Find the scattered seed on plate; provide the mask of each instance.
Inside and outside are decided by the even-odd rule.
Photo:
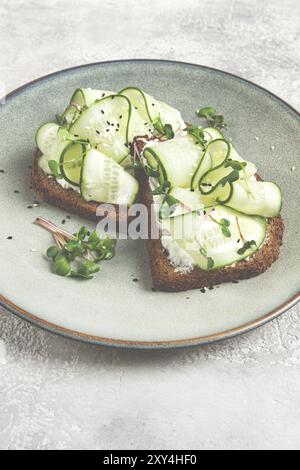
[[[255,136],[254,138],[257,142],[259,139],[259,137]]]
[[[7,239],[8,240],[12,240],[14,238],[12,236],[8,236]]]
[[[64,225],[66,222],[66,220],[64,219],[60,222]]]
[[[38,252],[38,250],[33,248],[29,250],[31,251],[30,252],[34,253],[37,252]]]
[[[135,278],[133,278],[132,281],[136,283],[139,282],[139,279]]]
[[[20,194],[20,191],[18,190],[14,190],[15,195],[16,194]]]
[[[275,148],[275,146],[273,145],[269,148],[272,150],[276,149]]]
[[[0,168],[0,173],[3,173],[1,174],[5,173],[5,171],[1,169]]]
[[[292,173],[293,172],[297,169],[296,168],[294,165],[291,169]]]

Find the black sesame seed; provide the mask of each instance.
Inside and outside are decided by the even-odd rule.
[[[71,216],[69,214],[68,216],[67,214],[66,219],[71,220]]]
[[[64,219],[60,222],[64,225],[66,222],[66,220]]]
[[[231,284],[239,284],[239,281],[235,280],[231,282],[233,283]]]
[[[106,129],[106,132],[109,132],[110,130],[111,129]]]
[[[202,293],[206,293],[206,292],[205,288],[201,288],[203,289],[200,289],[201,294]]]
[[[12,236],[8,236],[7,239],[8,240],[12,240],[14,238]]]
[[[154,288],[150,289],[154,292],[157,292],[157,289]]]
[[[107,123],[108,125],[112,125],[111,124],[108,120]]]
[[[105,93],[103,93],[102,96],[103,98],[105,95]]]
[[[138,110],[138,107],[134,107],[134,109]]]
[[[89,230],[87,233],[87,236],[90,236],[91,234],[91,232]]]
[[[119,130],[119,128],[116,128],[116,132],[120,131]]]
[[[206,215],[208,213],[204,210],[203,214]]]
[[[148,122],[144,123],[145,126],[149,125],[148,124]]]
[[[100,110],[103,115],[104,113],[104,111],[102,109]]]
[[[33,209],[33,207],[34,206],[30,205],[26,207],[29,209]]]
[[[20,191],[19,190],[15,190],[14,193],[16,194],[20,194]]]
[[[119,119],[122,119],[122,115],[121,116],[120,114]]]
[[[96,134],[100,135],[100,131],[98,130],[96,130]]]
[[[0,172],[0,173],[4,174],[2,173],[5,173],[5,171],[1,169]]]
[[[79,138],[79,135],[78,134],[74,134],[74,137]]]
[[[139,282],[139,279],[135,278],[133,278],[132,281],[136,283]]]
[[[155,105],[153,102],[152,104],[153,108]]]
[[[238,238],[237,243],[240,243],[241,240],[239,239]]]

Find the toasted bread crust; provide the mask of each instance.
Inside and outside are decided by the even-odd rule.
[[[263,247],[248,260],[243,260],[238,262],[231,266],[211,271],[203,271],[196,267],[190,273],[183,273],[178,271],[170,262],[167,254],[160,240],[158,239],[151,239],[147,240],[147,247],[149,255],[153,283],[153,287],[157,290],[174,292],[215,286],[227,282],[233,282],[257,276],[265,272],[278,259],[283,239],[284,231],[284,223],[281,217],[268,219],[267,240]],[[141,187],[140,200],[149,208],[153,202],[147,178],[144,172],[140,171],[137,174]],[[149,211],[149,218],[151,217],[151,211]],[[149,219],[149,227],[151,226]]]
[[[88,202],[84,201],[80,194],[72,189],[65,189],[57,183],[55,179],[45,174],[38,165],[38,161],[41,155],[40,151],[36,150],[35,156],[31,174],[31,185],[38,198],[47,203],[65,210],[66,212],[75,214],[81,216],[94,222],[98,222],[102,217],[97,216],[97,209],[100,204],[95,202]],[[121,217],[124,217],[124,212],[119,210],[119,206],[114,205],[115,211],[106,215],[110,218],[119,221]],[[131,220],[129,216],[127,220]]]

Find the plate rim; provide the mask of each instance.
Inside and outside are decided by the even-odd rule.
[[[42,319],[21,308],[0,294],[0,306],[4,307],[7,311],[32,324],[48,332],[71,339],[86,343],[122,348],[147,349],[168,349],[188,347],[214,343],[240,335],[256,329],[278,317],[297,304],[300,300],[300,290],[282,304],[256,320],[244,324],[244,325],[215,334],[180,340],[154,341],[140,341],[106,338],[87,334],[68,329]],[[18,87],[4,96],[5,100],[9,100],[19,95],[22,91],[50,78],[84,68],[117,63],[122,63],[155,62],[188,66],[213,71],[238,80],[262,91],[276,101],[282,104],[287,110],[291,112],[300,120],[300,112],[277,95],[263,87],[249,80],[232,73],[216,68],[195,63],[175,60],[138,58],[138,59],[118,59],[88,63],[74,66],[63,69],[41,76]]]

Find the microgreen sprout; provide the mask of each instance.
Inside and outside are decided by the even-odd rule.
[[[227,124],[225,123],[224,116],[217,113],[217,111],[212,107],[205,107],[196,111],[196,115],[199,117],[206,119],[208,126],[220,129],[227,129]]]
[[[57,275],[65,277],[73,277],[85,279],[92,279],[94,274],[100,270],[99,262],[102,260],[110,260],[115,254],[116,241],[107,236],[100,238],[95,230],[90,235],[86,227],[81,227],[77,233],[73,234],[67,232],[46,219],[40,217],[34,222],[51,232],[56,243],[47,250],[47,257],[52,260],[54,266],[54,270]]]
[[[219,225],[220,225],[223,235],[227,238],[231,238],[231,232],[229,226],[230,228],[231,222],[227,219],[223,218],[219,221],[215,219],[212,215],[209,215],[209,218],[214,222]]]
[[[200,253],[206,258],[207,262],[207,270],[209,271],[213,269],[215,265],[215,264],[214,260],[210,257],[208,255],[207,250],[203,247],[200,248]]]
[[[167,137],[167,139],[173,139],[175,135],[171,124],[163,124],[160,115],[153,124],[154,128],[157,132],[159,135],[163,135]]]
[[[152,191],[152,195],[164,195],[159,212],[159,217],[160,219],[164,218],[169,217],[174,213],[177,207],[180,203],[180,201],[176,198],[170,194],[171,188],[171,184],[169,181],[165,181],[164,183]]]
[[[257,246],[257,245],[256,241],[252,240],[253,241],[246,241],[243,246],[243,247],[239,249],[237,253],[242,256],[243,255],[249,250],[253,247],[251,246]]]
[[[185,129],[185,130],[189,135],[193,136],[196,141],[196,144],[198,144],[202,146],[204,150],[205,146],[206,148],[207,142],[205,138],[205,135],[202,129],[196,126],[190,126]]]

